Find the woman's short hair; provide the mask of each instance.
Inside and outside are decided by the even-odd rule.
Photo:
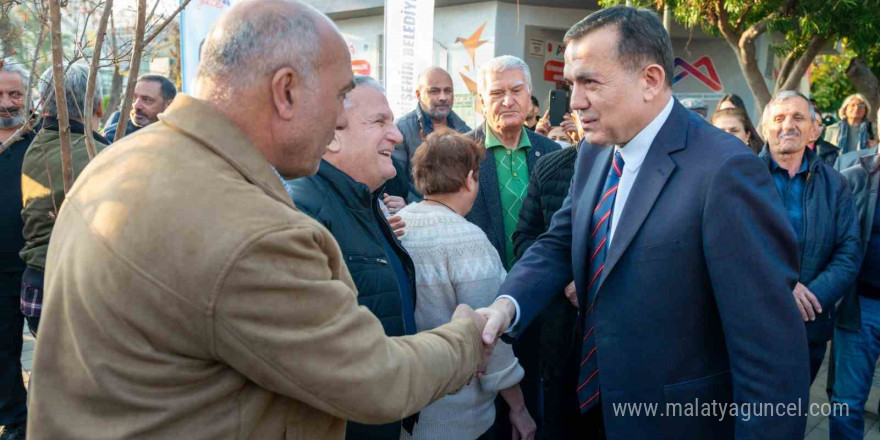
[[[868,120],[870,115],[872,114],[872,110],[870,104],[863,94],[855,93],[857,94],[852,94],[846,97],[838,111],[838,116],[840,120],[846,119],[846,109],[853,101],[857,100],[861,101],[865,106],[866,111],[865,115],[865,120]]]
[[[760,153],[763,146],[763,141],[746,112],[739,108],[729,108],[715,111],[712,116],[711,121],[714,124],[718,118],[725,117],[733,117],[739,120],[747,133],[750,133],[749,146],[755,153]]]
[[[479,145],[472,139],[458,133],[453,130],[444,128],[434,132],[427,137],[422,145],[418,147],[413,157],[413,177],[416,188],[424,195],[455,193],[465,184],[469,172],[474,171],[474,178],[478,178],[480,162],[486,154],[486,150]]]

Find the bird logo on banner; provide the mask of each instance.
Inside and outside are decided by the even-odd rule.
[[[460,37],[456,38],[455,43],[461,43],[466,49],[472,61],[472,65],[476,65],[475,61],[476,49],[490,40],[480,40],[483,31],[487,23],[482,24],[471,36],[466,39]]]

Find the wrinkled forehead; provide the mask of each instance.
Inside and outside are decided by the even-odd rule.
[[[2,71],[0,74],[0,90],[7,91],[12,91],[16,90],[23,91],[24,89],[24,83],[21,76],[18,73],[6,71]]]

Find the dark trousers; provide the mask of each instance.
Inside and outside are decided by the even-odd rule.
[[[821,342],[816,342],[810,341],[808,345],[810,368],[810,384],[814,381],[817,375],[825,356],[827,345],[827,341]]]
[[[21,312],[20,305],[21,273],[0,273],[0,425],[8,425],[26,422],[27,416],[27,397],[22,377],[21,357],[22,351],[22,337],[24,317]]]

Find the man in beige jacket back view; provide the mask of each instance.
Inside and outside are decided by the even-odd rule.
[[[60,212],[47,256],[45,303],[31,382],[28,438],[32,440],[169,439],[343,439],[346,418],[363,423],[382,423],[401,419],[462,386],[483,365],[482,318],[469,309],[459,309],[450,324],[415,336],[388,339],[376,317],[357,305],[355,288],[331,233],[294,207],[278,175],[288,178],[313,174],[336,129],[347,126],[342,103],[353,83],[347,47],[333,24],[316,10],[291,0],[256,0],[239,3],[218,20],[204,44],[195,97],[179,95],[157,122],[137,132],[96,157],[79,177]]]

